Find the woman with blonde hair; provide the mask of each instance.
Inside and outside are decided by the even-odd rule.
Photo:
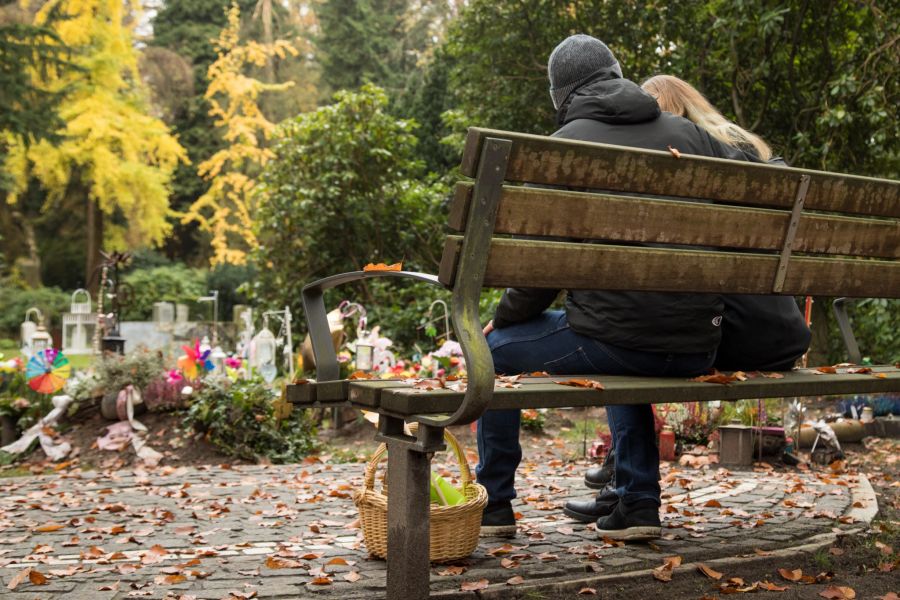
[[[751,152],[762,161],[769,161],[772,157],[772,151],[768,144],[761,138],[725,118],[697,89],[683,80],[670,75],[657,75],[645,81],[640,87],[656,98],[661,110],[688,119],[720,141],[746,152]]]

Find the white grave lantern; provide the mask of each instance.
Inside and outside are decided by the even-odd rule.
[[[263,378],[267,383],[271,383],[275,378],[277,374],[276,359],[276,340],[274,334],[268,328],[268,324],[266,320],[262,329],[254,337],[251,344],[251,365]]]
[[[83,289],[79,289],[72,293],[70,312],[62,315],[62,348],[65,353],[73,355],[80,354],[88,354],[92,352],[90,342],[93,338],[94,330],[97,321],[96,316],[92,313],[90,293]]]
[[[42,351],[52,347],[52,338],[45,328],[42,321],[37,326],[36,330],[32,335],[30,339],[30,347],[32,355],[36,354]]]
[[[21,323],[20,330],[20,348],[23,354],[30,357],[32,354],[31,340],[38,328],[38,323],[43,322],[43,316],[40,310],[35,307],[30,307],[25,314],[25,320]]]
[[[224,376],[226,372],[225,369],[225,360],[227,356],[220,346],[216,346],[211,352],[209,358],[214,366],[213,374],[219,376]]]

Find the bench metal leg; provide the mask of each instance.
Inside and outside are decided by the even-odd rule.
[[[414,449],[407,443],[388,441],[388,469],[387,473],[388,503],[387,599],[392,600],[416,600],[429,598],[430,576],[429,545],[430,469],[430,456],[424,452]]]

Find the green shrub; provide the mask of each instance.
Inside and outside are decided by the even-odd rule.
[[[209,378],[195,391],[184,420],[185,425],[206,434],[208,440],[228,455],[256,461],[264,457],[276,463],[298,462],[316,449],[315,430],[305,411],[294,409],[289,417],[279,422],[274,414],[275,393],[261,380],[241,380],[233,382],[226,378]]]
[[[255,268],[251,265],[236,265],[225,263],[221,263],[212,268],[207,274],[206,283],[207,290],[218,290],[218,312],[220,321],[232,321],[234,304],[248,304],[248,299],[243,290],[249,282],[253,280],[256,274]]]
[[[0,284],[0,331],[3,335],[18,339],[20,326],[24,319],[26,310],[33,306],[39,308],[44,316],[45,325],[49,330],[61,326],[61,314],[68,311],[70,306],[71,295],[55,287],[45,287],[34,289],[24,289],[10,284],[3,280]]]
[[[153,381],[164,377],[164,365],[162,357],[158,352],[143,350],[138,350],[123,356],[109,353],[96,363],[96,368],[93,378],[96,382],[95,394],[117,392],[128,385],[132,385],[136,388],[143,390]]]
[[[192,314],[197,314],[196,301],[198,297],[206,295],[206,270],[194,269],[181,264],[143,269],[137,269],[125,275],[123,280],[132,287],[133,297],[129,304],[125,306],[122,315],[123,320],[151,320],[152,310],[154,302],[168,302],[189,304]]]

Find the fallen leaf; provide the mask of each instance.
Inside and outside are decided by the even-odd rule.
[[[832,547],[829,549],[829,553],[834,556],[840,556],[844,554],[845,553],[843,549],[836,547]]]
[[[830,585],[823,591],[819,593],[819,596],[831,600],[851,600],[856,598],[856,594],[853,589],[845,586],[838,586]]]
[[[605,389],[603,385],[598,381],[583,379],[571,379],[566,381],[554,381],[554,383],[561,385],[574,387],[589,388],[600,390]]]
[[[823,366],[821,367],[816,367],[814,371],[818,373],[829,374],[836,374],[837,372],[836,368],[832,366]]]
[[[98,591],[118,591],[121,582],[117,580],[114,584],[101,586]]]
[[[28,574],[29,581],[35,585],[46,585],[48,581],[47,577],[35,569],[31,569]]]
[[[711,579],[718,580],[722,578],[723,574],[701,563],[697,563],[698,570]]]
[[[717,500],[712,499],[708,501],[702,506],[706,507],[717,508],[722,508],[722,507],[721,503]]]
[[[888,555],[893,554],[893,548],[879,541],[875,541],[875,545],[883,554]]]
[[[578,591],[578,595],[597,595],[597,591],[595,588],[585,587],[583,588],[582,588]]]
[[[344,559],[340,557],[336,557],[324,564],[329,565],[348,565],[348,562]]]
[[[508,585],[519,585],[525,582],[525,581],[524,577],[518,575],[513,577],[512,577],[506,581],[507,586]]]
[[[62,529],[67,525],[53,522],[49,522],[33,529],[33,531],[40,532],[53,532]]]
[[[484,589],[489,586],[489,581],[486,579],[480,579],[480,580],[469,582],[462,582],[460,589],[462,591],[475,591]]]
[[[30,573],[32,569],[30,567],[21,571],[11,578],[7,586],[7,589],[12,590],[16,589],[16,587],[26,579],[28,578]]]
[[[363,269],[364,272],[377,271],[402,271],[402,262],[398,262],[390,265],[383,263],[376,263],[378,264],[368,263]]]
[[[857,368],[851,368],[847,370],[848,374],[871,374],[873,370],[869,367],[859,367]]]
[[[714,370],[714,372],[709,374],[690,379],[690,381],[705,383],[710,383],[726,385],[735,381],[738,379],[735,375],[728,375]]]
[[[440,576],[457,576],[462,574],[467,571],[467,567],[461,566],[448,566],[438,571],[437,574]]]
[[[801,569],[789,570],[781,568],[777,571],[783,578],[789,581],[795,582],[800,581],[803,575]]]
[[[768,378],[777,379],[781,379],[785,376],[781,373],[775,372],[771,372],[769,373],[763,373],[763,377]]]
[[[775,591],[780,592],[788,590],[790,588],[787,586],[780,586],[776,584],[766,581],[761,582],[756,582],[759,587],[768,591]]]
[[[329,577],[325,576],[320,576],[312,579],[310,583],[312,585],[331,585],[332,581]]]
[[[355,571],[351,571],[344,574],[343,579],[347,581],[352,583],[358,581],[361,577],[360,573]]]
[[[890,592],[885,595],[880,597],[877,597],[877,600],[900,600],[900,596],[899,596],[894,592]]]
[[[680,158],[681,154],[679,150],[670,145],[667,146],[667,147],[671,154],[676,158]]]

